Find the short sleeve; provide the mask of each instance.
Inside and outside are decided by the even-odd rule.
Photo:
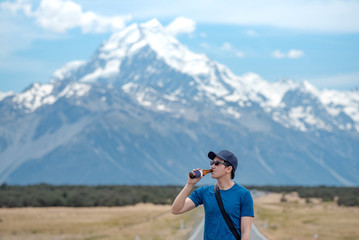
[[[253,201],[252,197],[249,191],[246,194],[245,193],[241,202],[241,209],[240,214],[241,212],[241,217],[244,217],[249,216],[254,217],[254,214]]]
[[[194,203],[196,207],[202,204],[203,204],[203,187],[199,187],[201,188],[196,189],[189,197]]]

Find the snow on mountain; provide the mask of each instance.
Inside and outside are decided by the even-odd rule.
[[[246,101],[251,101],[256,102],[268,111],[272,108],[282,107],[281,102],[284,95],[288,90],[296,88],[300,85],[290,80],[289,80],[270,83],[262,78],[258,74],[252,73],[247,73],[241,76],[236,76],[231,73],[228,69],[222,68],[225,72],[226,70],[228,78],[223,78],[226,83],[231,86],[234,90],[232,93],[224,96],[224,100],[231,102],[238,102],[239,106],[244,106]]]
[[[14,97],[14,101],[29,111],[33,111],[44,104],[53,104],[58,98],[67,94],[79,96],[89,91],[90,85],[79,85],[105,81],[111,83],[120,77],[126,71],[130,71],[124,64],[130,64],[138,54],[156,54],[154,61],[164,61],[168,67],[191,78],[185,84],[179,85],[171,90],[169,88],[161,93],[166,95],[168,99],[177,99],[190,89],[196,89],[193,98],[198,100],[204,97],[208,98],[216,105],[222,107],[223,111],[237,118],[241,116],[241,108],[248,107],[255,103],[262,107],[267,113],[271,114],[273,120],[289,128],[293,127],[301,131],[320,129],[331,131],[334,127],[344,130],[353,130],[359,132],[359,96],[358,91],[319,90],[307,82],[300,83],[289,80],[285,80],[274,82],[269,82],[254,73],[247,73],[241,76],[235,76],[225,65],[212,61],[206,55],[194,53],[180,43],[155,19],[141,24],[134,23],[122,31],[113,34],[97,51],[89,61],[72,61],[54,73],[51,79],[52,84],[65,79],[79,81],[78,85],[73,85],[57,95],[52,93],[53,86],[51,84],[37,85]],[[122,83],[122,90],[137,95],[138,103],[151,108],[154,104],[159,111],[166,109],[170,111],[163,102],[156,104],[151,102],[158,91],[151,86],[145,86],[136,80],[155,74],[160,69],[154,65],[150,65],[145,68],[143,73],[130,72],[131,79]],[[309,104],[288,105],[283,99],[288,101],[290,93],[306,95],[306,101],[323,106],[327,115],[321,110],[315,108]],[[157,86],[164,89],[164,81],[157,81]],[[176,83],[170,83],[173,87]],[[145,52],[144,49],[151,49]]]
[[[73,97],[80,97],[86,95],[91,89],[91,85],[82,83],[71,82],[58,94],[57,98],[66,97],[68,98]]]
[[[53,82],[60,81],[61,81],[68,78],[72,76],[72,74],[82,66],[85,65],[86,61],[82,61],[76,60],[77,61],[72,61],[66,64],[61,68],[55,71],[51,78],[50,82],[55,83]]]
[[[68,97],[66,98],[74,97],[78,97],[82,96],[86,94],[91,90],[91,86],[83,83],[71,82],[61,91],[59,92],[54,91],[55,84],[51,83],[47,83],[43,84],[37,83],[32,84],[30,87],[21,93],[13,95],[13,101],[16,105],[15,104],[15,109],[23,110],[28,113],[32,112],[41,107],[45,105],[49,105],[53,104],[62,97]]]
[[[45,104],[51,104],[55,102],[56,98],[52,95],[51,94],[53,90],[53,85],[51,84],[44,84],[34,83],[32,86],[23,92],[19,94],[17,94],[13,97],[13,101],[18,105],[15,106],[19,109],[25,108],[25,111],[33,111]]]
[[[180,44],[172,35],[167,33],[164,27],[155,19],[151,20],[151,21],[141,24],[134,23],[123,31],[113,34],[107,42],[101,47],[99,57],[109,62],[109,66],[102,71],[116,73],[115,71],[111,71],[111,67],[116,65],[118,70],[120,62],[119,61],[125,57],[132,55],[145,46],[149,46],[158,53],[158,57],[163,58],[168,65],[181,72],[193,75],[207,74],[211,71],[211,67],[207,64],[211,61],[204,55],[193,53],[187,48]]]
[[[358,133],[359,131],[359,90],[349,91],[343,91],[329,90],[325,89],[317,94],[321,101],[325,106],[327,110],[331,115],[335,117],[342,113],[346,114],[348,116],[352,119],[353,123],[348,123],[344,125],[339,123],[339,129],[345,129],[350,130],[354,127]]]
[[[0,101],[1,101],[5,98],[9,96],[14,95],[14,92],[13,91],[9,91],[7,92],[0,92]]]
[[[334,126],[342,130],[355,131],[359,132],[359,91],[340,91],[323,89],[325,90],[319,90],[309,83],[305,81],[290,89],[292,90],[296,90],[298,94],[302,95],[300,102],[288,109],[288,113],[283,117],[288,119],[287,124],[295,126],[302,131],[307,131],[308,129],[307,125],[311,126],[315,129],[323,129],[328,131],[332,131]],[[278,121],[278,111],[275,116]]]
[[[99,79],[111,78],[119,74],[122,62],[126,58],[130,58],[144,48],[148,47],[156,53],[158,58],[164,61],[168,66],[181,73],[191,75],[200,87],[200,88],[217,95],[222,95],[228,91],[217,81],[216,72],[216,64],[203,54],[197,54],[192,52],[186,47],[181,44],[170,34],[166,30],[155,18],[147,23],[139,24],[135,23],[124,30],[111,36],[109,40],[104,43],[95,57],[105,62],[96,63],[94,68],[88,73],[81,77],[80,81],[85,82],[94,82]],[[150,67],[145,70],[150,73],[156,69]]]

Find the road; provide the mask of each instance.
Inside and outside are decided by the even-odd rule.
[[[203,240],[204,224],[204,218],[198,225],[188,240]],[[264,235],[260,233],[260,232],[254,224],[252,224],[251,232],[251,236],[250,239],[253,240],[268,240]],[[265,194],[265,192],[261,191],[251,191],[253,198],[256,198],[261,196]]]
[[[196,228],[192,235],[191,236],[188,240],[203,240],[204,224],[204,218]],[[251,233],[251,240],[269,240],[262,234],[261,234],[254,224],[252,224]]]

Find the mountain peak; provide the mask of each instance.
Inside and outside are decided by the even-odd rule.
[[[178,40],[163,27],[157,19],[153,19],[149,21],[141,24],[134,23],[121,31],[115,33],[106,41],[102,45],[95,54],[92,59],[93,65],[93,69],[80,79],[80,81],[87,82],[97,81],[97,79],[111,78],[119,74],[120,66],[124,59],[130,58],[139,52],[143,48],[148,47],[156,54],[158,59],[162,59],[168,66],[179,72],[193,76],[204,75],[208,76],[213,73],[212,68],[213,64],[208,57],[203,54],[194,53],[185,46],[181,44]]]
[[[155,18],[152,19],[147,22],[141,24],[141,27],[146,28],[159,28],[157,27],[163,28],[162,24]]]

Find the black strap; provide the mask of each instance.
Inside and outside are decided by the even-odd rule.
[[[214,190],[217,202],[223,217],[228,226],[232,233],[235,237],[238,240],[242,239],[241,238],[238,232],[234,226],[232,221],[226,212],[223,206],[223,204],[219,189],[218,185],[216,184],[215,183]]]

